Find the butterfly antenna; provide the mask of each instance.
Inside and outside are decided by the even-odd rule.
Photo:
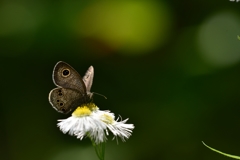
[[[91,93],[104,97],[106,100],[107,98],[107,97],[101,94],[94,92]]]

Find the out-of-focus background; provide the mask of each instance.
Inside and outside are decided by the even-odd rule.
[[[1,138],[0,147],[0,160],[98,160],[96,155],[89,139],[80,140],[60,132],[56,125],[58,119],[66,118],[71,115],[64,115],[55,111],[48,102],[49,91],[55,87],[52,81],[52,71],[55,64],[60,60],[70,63],[82,76],[90,65],[94,65],[95,73],[92,91],[105,95],[108,99],[95,95],[93,100],[103,110],[110,110],[124,119],[129,118],[128,123],[133,123],[136,127],[127,143],[111,141],[111,135],[106,145],[106,160],[140,160],[153,159],[170,160],[174,159],[191,160],[209,160],[216,159],[220,160],[229,159],[211,151],[202,145],[201,140],[213,147],[231,154],[240,155],[240,41],[237,37],[240,33],[240,2],[226,0],[198,1],[185,0],[179,1],[130,0],[126,1],[117,0],[113,1],[76,1],[70,0],[48,1],[41,0],[35,1],[26,0],[18,1],[9,0],[0,2],[0,95],[0,134]]]

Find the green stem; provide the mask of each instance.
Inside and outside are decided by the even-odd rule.
[[[203,145],[205,145],[205,146],[213,151],[228,157],[235,159],[239,159],[240,160],[240,156],[233,155],[222,152],[211,147],[207,145],[202,141]]]
[[[96,144],[92,139],[92,143],[94,147],[96,153],[99,159],[100,160],[104,160],[105,156],[105,142],[98,144]]]

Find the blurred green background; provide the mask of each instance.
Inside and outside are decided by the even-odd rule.
[[[201,141],[217,149],[240,156],[240,42],[237,38],[240,33],[240,3],[232,2],[228,0],[196,1],[187,0],[177,1],[130,0],[126,1],[82,1],[64,0],[54,1],[6,0],[0,2],[0,82],[1,86],[0,103],[0,115],[1,121],[0,134],[1,138],[0,147],[0,159],[5,160],[97,160],[94,150],[89,139],[80,140],[60,132],[56,125],[58,120],[70,116],[57,113],[48,102],[48,93],[55,87],[52,81],[52,71],[55,64],[60,60],[69,63],[83,76],[89,66],[93,65],[95,69],[95,76],[92,91],[105,95],[108,99],[95,95],[93,100],[103,110],[110,110],[124,119],[130,118],[128,122],[136,125],[132,135],[126,143],[113,141],[109,138],[106,147],[106,160],[140,160],[153,159],[170,160],[174,159],[195,160],[230,159],[213,152],[203,146]]]

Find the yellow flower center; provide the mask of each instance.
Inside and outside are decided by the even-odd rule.
[[[112,124],[114,121],[114,119],[112,118],[113,117],[107,114],[103,114],[101,117],[101,119],[104,123],[108,124]]]
[[[84,104],[78,107],[77,108],[72,114],[72,116],[77,117],[89,116],[92,112],[93,111],[99,108],[93,103],[88,103],[90,104]]]
[[[92,111],[97,110],[99,108],[93,103],[90,103],[83,105],[87,107]]]

